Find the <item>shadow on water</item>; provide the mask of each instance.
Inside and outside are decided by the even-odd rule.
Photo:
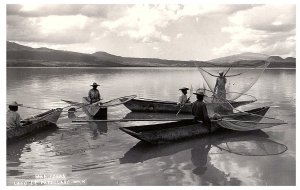
[[[241,132],[224,130],[216,134],[205,137],[199,139],[195,139],[182,141],[176,143],[159,145],[155,146],[141,141],[134,146],[128,151],[119,160],[121,164],[135,163],[144,162],[150,159],[173,155],[179,152],[191,149],[191,161],[195,168],[191,171],[196,175],[201,176],[205,174],[205,178],[212,178],[211,180],[205,179],[205,181],[215,183],[219,177],[226,178],[226,174],[213,166],[209,161],[210,157],[209,155],[217,154],[230,153],[247,156],[265,156],[269,155],[280,154],[286,151],[286,146],[270,140],[268,135],[264,132],[260,130],[247,132]],[[233,179],[228,184],[237,185],[239,184],[237,179]],[[229,144],[232,143],[237,143],[232,145],[229,149],[224,148],[224,144]],[[209,153],[213,148],[219,151],[216,153]],[[265,149],[262,151],[257,149],[259,148]],[[258,144],[258,146],[253,146],[253,144]],[[264,154],[260,153],[264,151]],[[205,172],[209,171],[208,174]]]

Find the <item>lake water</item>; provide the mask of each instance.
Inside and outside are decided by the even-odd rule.
[[[21,140],[12,144],[7,145],[7,185],[34,185],[36,180],[38,185],[62,185],[68,180],[69,185],[296,185],[296,121],[295,117],[296,85],[296,70],[290,69],[271,69],[266,71],[247,93],[256,97],[258,101],[240,109],[249,109],[268,105],[272,106],[266,115],[288,122],[286,124],[267,129],[260,132],[238,134],[221,134],[195,139],[186,140],[174,143],[156,146],[146,144],[122,132],[118,127],[145,124],[145,122],[107,123],[72,124],[65,111],[60,117],[57,130],[43,132]],[[197,69],[193,68],[7,68],[7,102],[14,100],[28,106],[46,109],[68,106],[61,99],[71,100],[80,102],[83,96],[87,95],[90,86],[94,81],[100,84],[99,90],[104,101],[127,95],[135,95],[139,97],[177,101],[179,94],[178,88],[185,86],[200,87],[204,81]],[[122,118],[131,114],[129,110],[122,105],[108,109],[108,119]],[[18,108],[22,118],[32,116],[43,111],[32,109]],[[76,115],[80,117],[86,117],[80,110]],[[217,147],[230,148],[226,151]],[[244,83],[250,82],[245,80],[239,82]]]

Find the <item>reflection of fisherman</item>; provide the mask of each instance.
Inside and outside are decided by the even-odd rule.
[[[226,100],[226,91],[225,87],[227,80],[225,76],[223,71],[219,72],[219,75],[216,81],[216,83],[214,89],[214,95],[216,99],[217,97],[217,100]]]
[[[98,89],[96,88],[101,85],[99,85],[95,82],[90,86],[94,87],[89,91],[88,96],[88,100],[89,100],[91,104],[97,102],[101,100],[100,94]]]
[[[208,154],[211,148],[211,144],[209,143],[207,144],[200,144],[202,145],[196,148],[193,148],[191,151],[191,159],[192,163],[197,167],[193,170],[193,173],[200,176],[204,174],[207,169],[206,165],[208,160]]]
[[[202,121],[204,126],[208,127],[210,133],[211,131],[211,122],[209,117],[208,116],[206,105],[203,101],[204,96],[204,91],[202,89],[198,89],[195,94],[197,98],[197,100],[196,101],[192,103],[192,113],[195,117],[195,120],[200,121]]]
[[[184,87],[182,88],[178,89],[182,91],[182,94],[179,98],[178,105],[181,107],[185,105],[186,103],[190,103],[190,98],[187,98],[187,90],[189,90],[189,88]]]
[[[88,125],[91,131],[92,135],[92,139],[95,140],[97,139],[99,135],[103,135],[107,134],[108,130],[107,126],[107,122],[98,122],[100,123],[94,122],[90,122]]]

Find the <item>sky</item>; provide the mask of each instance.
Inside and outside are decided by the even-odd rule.
[[[178,60],[197,60],[202,61],[247,52],[260,53],[270,55],[278,55],[283,57],[296,56],[296,6],[292,4],[181,4],[104,4],[10,4],[6,5],[7,13],[6,21],[7,33],[7,40],[34,47],[46,47],[54,49],[73,51],[85,53],[91,53],[102,51],[116,55],[130,57],[145,57]]]

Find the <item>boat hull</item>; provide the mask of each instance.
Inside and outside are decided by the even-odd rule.
[[[176,113],[180,110],[180,113],[192,113],[191,104],[189,103],[180,109],[180,108],[177,104],[176,102],[146,99],[133,99],[123,104],[127,107],[127,108],[133,112],[150,112],[171,113]],[[231,106],[235,108],[240,106],[249,104],[254,102],[254,100],[250,100],[252,101],[242,101],[230,102]],[[216,104],[212,103],[206,103],[208,110],[211,108],[211,110],[215,109]]]
[[[182,120],[177,122],[173,122],[165,123],[150,125],[137,126],[129,127],[123,127],[119,128],[126,133],[140,140],[153,144],[160,144],[168,142],[175,141],[188,138],[199,137],[206,135],[210,133],[207,127],[200,123],[196,122],[192,119]],[[269,108],[270,107],[262,107],[262,108],[246,111],[249,113],[260,115],[262,116],[265,115]],[[220,126],[217,122],[212,122],[211,133],[213,133],[221,129],[226,130]],[[244,115],[242,115],[243,119],[247,117]],[[234,118],[238,119],[239,115]]]
[[[57,127],[56,123],[59,118],[62,111],[63,110],[59,108],[57,109],[48,111],[30,118],[29,118],[25,120],[31,121],[31,124],[25,125],[22,127],[7,129],[7,141],[11,141],[21,137],[41,131],[49,129],[52,129]]]

